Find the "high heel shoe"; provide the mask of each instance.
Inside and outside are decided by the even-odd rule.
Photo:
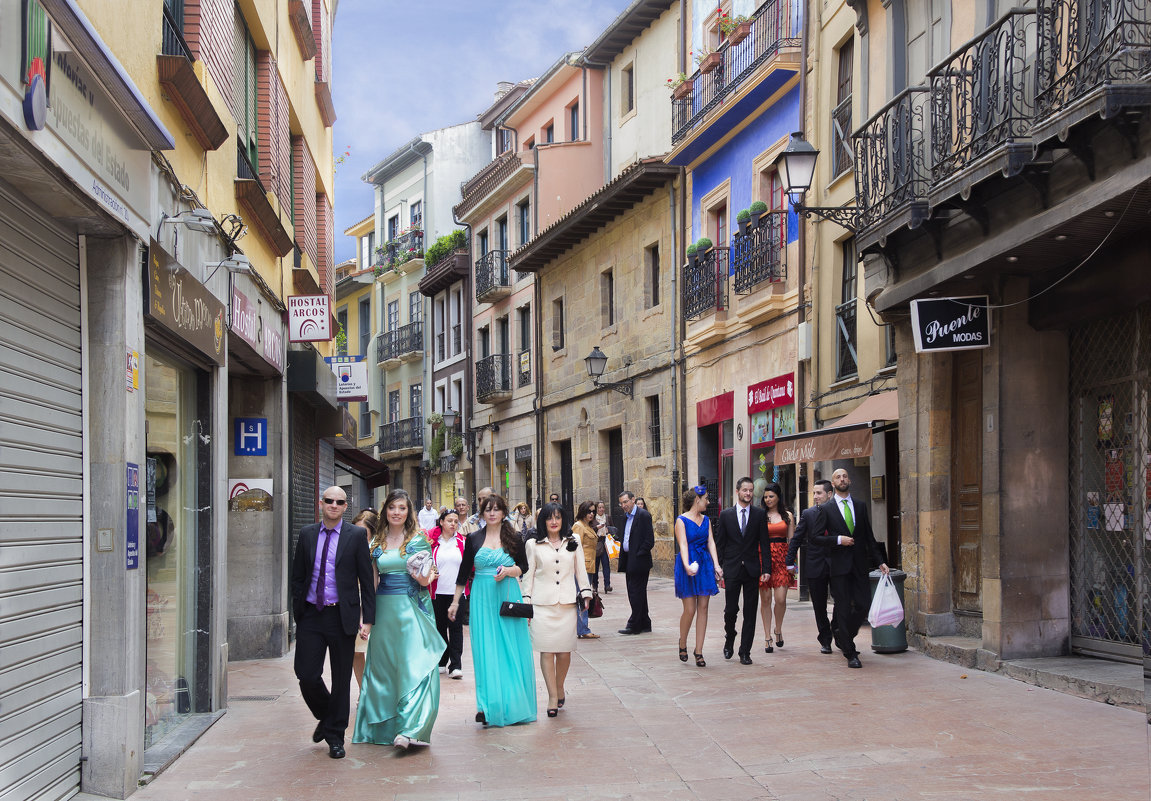
[[[557,708],[563,708],[566,700],[566,696],[563,696],[558,699]]]
[[[679,658],[681,662],[687,662],[688,658],[688,649],[685,647],[679,647]]]
[[[477,711],[475,718],[475,722],[487,725],[486,717],[483,711]]]
[[[765,653],[773,653],[774,649],[772,646],[770,638],[765,638]]]
[[[781,631],[776,629],[775,633],[776,643],[777,646],[782,648],[784,644],[784,640],[783,640]]]
[[[558,708],[548,708],[546,711],[548,717],[553,718],[557,717],[558,713]]]
[[[706,661],[701,653],[693,652],[695,658],[695,662],[696,666],[701,667],[706,667]]]

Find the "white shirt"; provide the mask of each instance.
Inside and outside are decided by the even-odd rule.
[[[744,506],[738,502],[734,508],[736,512],[737,522],[742,533],[744,532],[747,521],[750,516],[750,505]]]
[[[437,595],[453,595],[456,587],[456,583],[462,560],[462,554],[454,537],[450,540],[445,538],[437,549],[435,562],[439,575],[437,579]]]
[[[631,513],[627,516],[624,529],[624,536],[622,546],[622,550],[629,553],[630,537],[631,528],[636,512],[636,507],[633,506]]]
[[[429,531],[437,525],[439,516],[438,512],[434,507],[430,509],[425,507],[420,510],[417,516],[419,527],[425,531]]]

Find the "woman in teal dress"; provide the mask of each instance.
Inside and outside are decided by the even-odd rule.
[[[468,580],[472,580],[469,602],[469,623],[473,665],[476,686],[477,722],[496,727],[536,721],[535,683],[531,641],[527,619],[501,616],[498,609],[506,601],[519,602],[523,600],[518,580],[526,571],[527,564],[523,542],[507,519],[508,509],[505,499],[494,493],[481,503],[479,511],[486,526],[467,537],[453,602],[448,611],[449,617],[454,620],[462,591]]]
[[[376,624],[368,642],[364,680],[357,710],[353,742],[392,745],[405,750],[411,745],[428,745],[438,712],[440,698],[439,661],[446,644],[436,630],[432,602],[426,586],[437,577],[430,544],[419,529],[411,499],[404,490],[393,490],[386,498],[380,513],[382,520],[372,542],[372,553],[379,575],[376,599]]]

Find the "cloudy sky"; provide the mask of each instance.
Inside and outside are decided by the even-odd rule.
[[[340,0],[333,32],[333,92],[338,119],[334,126],[335,154],[351,153],[336,168],[336,262],[354,257],[354,244],[342,231],[372,213],[372,192],[360,178],[370,167],[417,134],[470,120],[490,105],[497,82],[537,77],[565,52],[586,47],[630,4],[629,0],[421,0],[409,2],[394,0]]]

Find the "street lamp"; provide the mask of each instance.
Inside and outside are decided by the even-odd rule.
[[[629,379],[622,382],[600,382],[599,378],[604,372],[608,358],[596,345],[592,351],[585,359],[588,376],[592,378],[594,386],[598,388],[606,388],[614,390],[629,397],[633,397],[633,380]]]
[[[794,132],[787,147],[775,158],[774,163],[784,191],[788,196],[797,214],[807,217],[814,215],[833,222],[854,233],[861,228],[858,211],[855,207],[810,207],[803,205],[802,200],[812,183],[816,161],[820,152],[804,139],[802,132]]]
[[[458,413],[449,407],[442,414],[443,423],[449,430],[453,430],[459,417]]]

